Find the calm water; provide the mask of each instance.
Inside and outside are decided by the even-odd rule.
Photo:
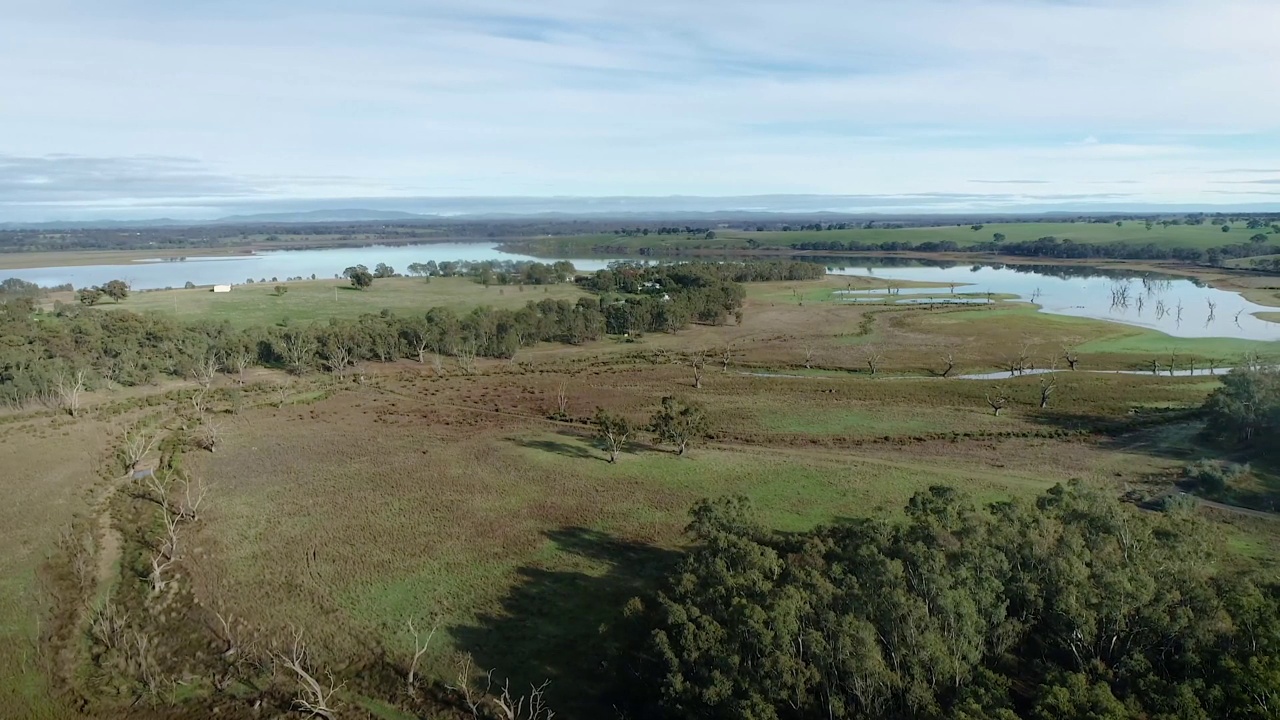
[[[1175,337],[1194,338],[1217,337],[1271,341],[1280,340],[1280,324],[1260,320],[1253,313],[1278,310],[1248,302],[1240,294],[1200,285],[1190,280],[1163,276],[1143,276],[1099,271],[1081,267],[956,265],[950,266],[848,266],[829,269],[834,274],[857,275],[884,279],[956,284],[955,295],[982,293],[1011,294],[1037,303],[1043,312],[1106,320],[1154,329]],[[902,288],[897,297],[914,303],[927,302],[930,295],[943,302],[951,298],[950,288]],[[854,301],[860,293],[845,293],[845,297]],[[881,290],[865,294],[884,294]]]
[[[240,284],[251,278],[256,281],[273,278],[302,277],[332,278],[348,267],[362,263],[371,269],[382,261],[404,274],[411,263],[435,261],[538,260],[532,257],[500,252],[493,245],[480,243],[459,243],[302,250],[263,251],[255,255],[223,257],[189,257],[183,261],[170,262],[155,260],[121,264],[0,270],[0,278],[16,277],[46,286],[53,286],[70,283],[77,288],[104,283],[112,279],[123,279],[135,290],[182,288],[188,281],[197,285]],[[576,268],[589,271],[604,268],[609,261],[573,259]]]
[[[833,273],[956,285],[953,298],[950,289],[901,289],[899,302],[928,303],[931,295],[941,301],[972,302],[974,294],[994,293],[1036,302],[1044,312],[1106,320],[1155,329],[1175,337],[1218,337],[1273,341],[1280,340],[1280,324],[1260,320],[1253,313],[1276,310],[1248,302],[1238,294],[1202,286],[1185,279],[1136,275],[1071,266],[985,265],[894,263],[872,260],[828,269]],[[16,277],[48,286],[70,283],[77,288],[122,278],[136,290],[183,286],[186,282],[207,285],[296,276],[332,278],[347,267],[361,263],[371,268],[383,261],[403,273],[410,263],[434,261],[537,260],[533,257],[504,253],[487,243],[458,243],[262,252],[256,255],[210,258],[191,257],[181,262],[153,261],[108,265],[0,270],[0,278]],[[593,271],[608,266],[609,259],[570,259],[580,271]],[[845,293],[846,302],[870,301],[856,293]]]

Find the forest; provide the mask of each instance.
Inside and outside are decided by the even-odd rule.
[[[1209,530],[1189,512],[1138,513],[1084,484],[1057,485],[1034,501],[997,502],[984,508],[948,487],[935,487],[910,499],[903,523],[875,519],[853,520],[798,534],[770,533],[755,521],[750,503],[739,497],[696,504],[688,531],[697,543],[656,596],[633,599],[626,608],[616,660],[638,717],[774,720],[809,718],[926,718],[977,719],[1275,718],[1280,698],[1280,587],[1243,573],[1220,571]]]

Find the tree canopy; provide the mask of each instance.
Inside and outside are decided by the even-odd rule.
[[[982,509],[950,488],[935,487],[910,499],[905,521],[861,520],[796,534],[769,533],[754,521],[749,502],[739,497],[695,505],[688,530],[697,544],[659,594],[627,604],[626,651],[617,663],[640,716],[660,706],[662,717],[749,720],[944,718],[959,720],[1036,718],[1274,718],[1280,698],[1280,588],[1214,568],[1205,531],[1191,514],[1144,514],[1082,484],[1055,487],[1034,502],[1001,502]]]

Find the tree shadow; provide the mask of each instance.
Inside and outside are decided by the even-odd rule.
[[[518,568],[519,581],[502,602],[500,611],[478,617],[474,625],[455,628],[451,631],[460,648],[472,654],[476,670],[485,674],[492,668],[495,687],[509,677],[512,690],[522,694],[548,680],[547,696],[558,715],[566,717],[608,717],[615,697],[614,674],[610,668],[611,647],[616,636],[605,631],[621,621],[624,606],[632,597],[652,595],[682,555],[678,552],[615,538],[592,529],[567,527],[544,533],[563,555],[559,564],[585,568],[581,570],[555,570],[533,565]]]
[[[607,461],[607,457],[603,453],[594,452],[590,449],[579,444],[555,440],[541,439],[517,439],[513,441],[519,446],[544,452],[552,453],[575,459],[586,459]]]

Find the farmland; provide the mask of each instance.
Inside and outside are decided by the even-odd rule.
[[[1245,242],[1259,231],[1246,229],[1244,222],[1228,223],[1229,231],[1223,233],[1221,225],[1155,225],[1149,230],[1140,219],[1114,223],[1080,222],[1010,222],[981,224],[977,230],[968,225],[928,226],[892,228],[882,227],[820,230],[758,231],[718,228],[711,237],[704,235],[600,234],[520,240],[509,243],[512,248],[545,256],[579,256],[598,248],[608,248],[610,252],[644,250],[654,254],[746,250],[756,248],[786,248],[803,243],[857,243],[867,245],[886,243],[920,244],[926,242],[952,242],[962,247],[991,242],[996,234],[1002,235],[1000,242],[1011,244],[1053,237],[1078,243],[1100,245],[1118,243],[1138,246],[1153,245],[1161,248],[1204,250],[1228,244]]]
[[[104,718],[135,702],[137,716],[214,707],[227,717],[253,716],[241,697],[255,694],[284,713],[292,698],[247,663],[228,691],[218,691],[223,644],[276,658],[301,631],[312,663],[346,682],[336,699],[354,717],[449,717],[459,709],[447,688],[466,666],[523,688],[551,680],[547,696],[564,718],[606,714],[615,680],[607,670],[613,627],[630,598],[653,592],[689,548],[688,509],[702,498],[744,495],[771,531],[798,533],[864,518],[899,518],[910,497],[941,483],[983,503],[1034,497],[1072,480],[1155,507],[1178,488],[1188,463],[1207,457],[1253,462],[1232,488],[1265,499],[1276,494],[1280,476],[1269,460],[1221,450],[1207,439],[1198,409],[1220,384],[1217,378],[1098,374],[1089,371],[1143,368],[1153,361],[1237,363],[1247,353],[1275,354],[1275,343],[1171,338],[1154,330],[1038,313],[1031,305],[1002,297],[975,307],[837,303],[837,290],[881,288],[882,280],[829,276],[821,279],[746,283],[743,315],[665,332],[615,333],[577,344],[543,342],[505,356],[418,362],[405,358],[289,374],[272,365],[202,379],[176,376],[123,389],[99,385],[75,419],[39,405],[8,411],[0,428],[0,452],[16,502],[6,520],[2,631],[12,651],[0,652],[0,696],[23,716],[59,717],[61,698],[79,698]],[[292,282],[281,297],[270,283],[236,287],[230,295],[191,290],[145,292],[87,312],[175,314],[178,320],[226,319],[238,327],[286,326],[369,314],[417,315],[429,307],[517,309],[541,299],[573,301],[592,294],[572,284],[487,288],[466,278],[378,279],[369,291],[346,290],[338,281]],[[140,426],[163,432],[144,463],[208,488],[197,518],[182,525],[172,579],[156,591],[149,564],[162,544],[164,512],[147,485],[123,472],[118,449]],[[642,428],[668,395],[705,411],[706,428],[683,457],[638,428],[614,465],[593,437],[592,415],[601,407]],[[1206,507],[1185,511],[1212,528],[1224,565],[1280,576],[1280,521]],[[85,609],[117,608],[156,633],[154,668],[97,634]],[[408,622],[438,629],[416,667],[434,692],[406,697],[400,677],[415,652]],[[62,531],[88,540],[90,563],[79,604],[55,600],[80,555],[58,539]],[[967,381],[954,375],[1001,370],[1021,353],[1036,368],[1058,368],[1046,403],[1046,375]],[[150,688],[145,670],[181,683]],[[216,453],[199,446],[210,427],[217,430]],[[1079,371],[1065,369],[1066,351],[1078,353]]]
[[[353,318],[365,313],[377,313],[384,310],[400,313],[431,307],[446,307],[462,312],[481,306],[511,308],[546,299],[574,301],[583,294],[572,285],[486,287],[466,278],[435,278],[430,283],[422,278],[381,278],[366,290],[358,290],[345,280],[330,279],[236,285],[231,293],[213,293],[209,287],[138,292],[118,304],[104,303],[102,308],[161,313],[184,319],[225,320],[240,328],[291,323],[304,323],[332,318]]]

